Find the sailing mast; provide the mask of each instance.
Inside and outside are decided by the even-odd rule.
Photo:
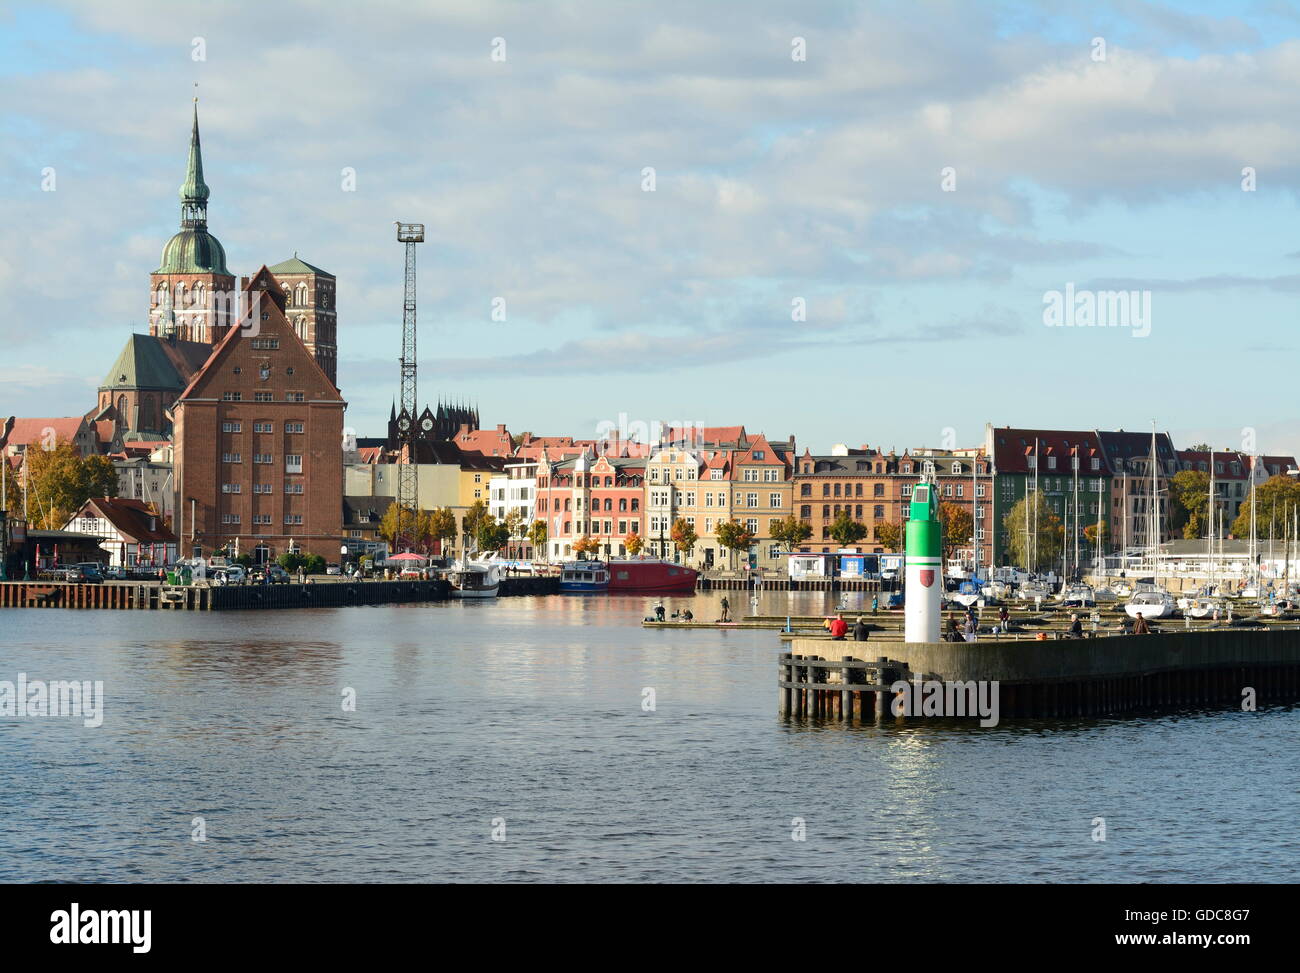
[[[1156,441],[1155,420],[1152,424],[1151,459],[1151,501],[1150,520],[1151,528],[1151,554],[1153,562],[1153,581],[1158,587],[1159,551],[1160,538],[1159,525],[1159,503],[1156,458]]]

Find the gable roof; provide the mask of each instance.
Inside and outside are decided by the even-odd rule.
[[[132,334],[101,384],[99,389],[134,388],[181,390],[201,367],[213,350],[211,346],[205,343],[163,338],[140,334]]]
[[[295,252],[293,257],[268,268],[271,273],[284,275],[307,274],[315,275],[334,280],[334,275],[305,261],[301,260]]]
[[[284,312],[284,293],[264,265],[246,285],[245,291],[262,290],[273,297],[270,306],[261,306],[261,313],[268,314],[268,330],[274,330],[279,341],[294,343],[301,353],[299,362],[294,367],[305,367],[313,369],[317,378],[341,401],[341,394],[288,321]],[[193,377],[178,397],[178,404],[190,398],[207,377],[215,373],[220,363],[228,359],[239,341],[244,329],[238,326],[230,328],[200,369]],[[257,338],[255,333],[249,338]],[[250,305],[251,300],[244,298]]]
[[[69,519],[69,524],[91,511],[110,523],[119,533],[136,542],[153,543],[177,543],[177,536],[164,525],[162,517],[141,500],[122,498],[91,498]]]

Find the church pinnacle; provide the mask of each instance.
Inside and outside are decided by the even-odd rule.
[[[204,180],[197,110],[197,98],[195,100],[186,176],[179,192],[181,200],[181,228],[164,247],[161,263],[154,275],[193,274],[209,274],[230,278],[226,265],[224,249],[218,240],[207,231],[207,203],[210,191]]]

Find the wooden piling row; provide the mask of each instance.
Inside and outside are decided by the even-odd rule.
[[[824,720],[860,721],[892,718],[891,706],[894,698],[890,685],[899,679],[909,679],[906,664],[882,657],[869,661],[845,655],[834,661],[815,656],[806,656],[784,653],[779,657],[778,706],[783,716]]]

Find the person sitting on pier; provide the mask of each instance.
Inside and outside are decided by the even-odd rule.
[[[1151,634],[1149,626],[1146,620],[1140,612],[1138,612],[1135,619],[1132,634],[1137,635],[1146,635]]]
[[[869,640],[869,631],[867,626],[863,620],[862,616],[858,616],[853,628],[853,641],[865,641]]]
[[[949,615],[947,630],[944,634],[943,640],[949,642],[960,642],[965,640],[958,628],[957,620],[955,615]]]
[[[829,627],[830,637],[834,640],[844,640],[848,630],[848,626],[841,614],[837,614],[836,618],[831,621]]]
[[[688,623],[693,621],[693,612],[688,608],[683,611],[682,616],[683,620]]]

